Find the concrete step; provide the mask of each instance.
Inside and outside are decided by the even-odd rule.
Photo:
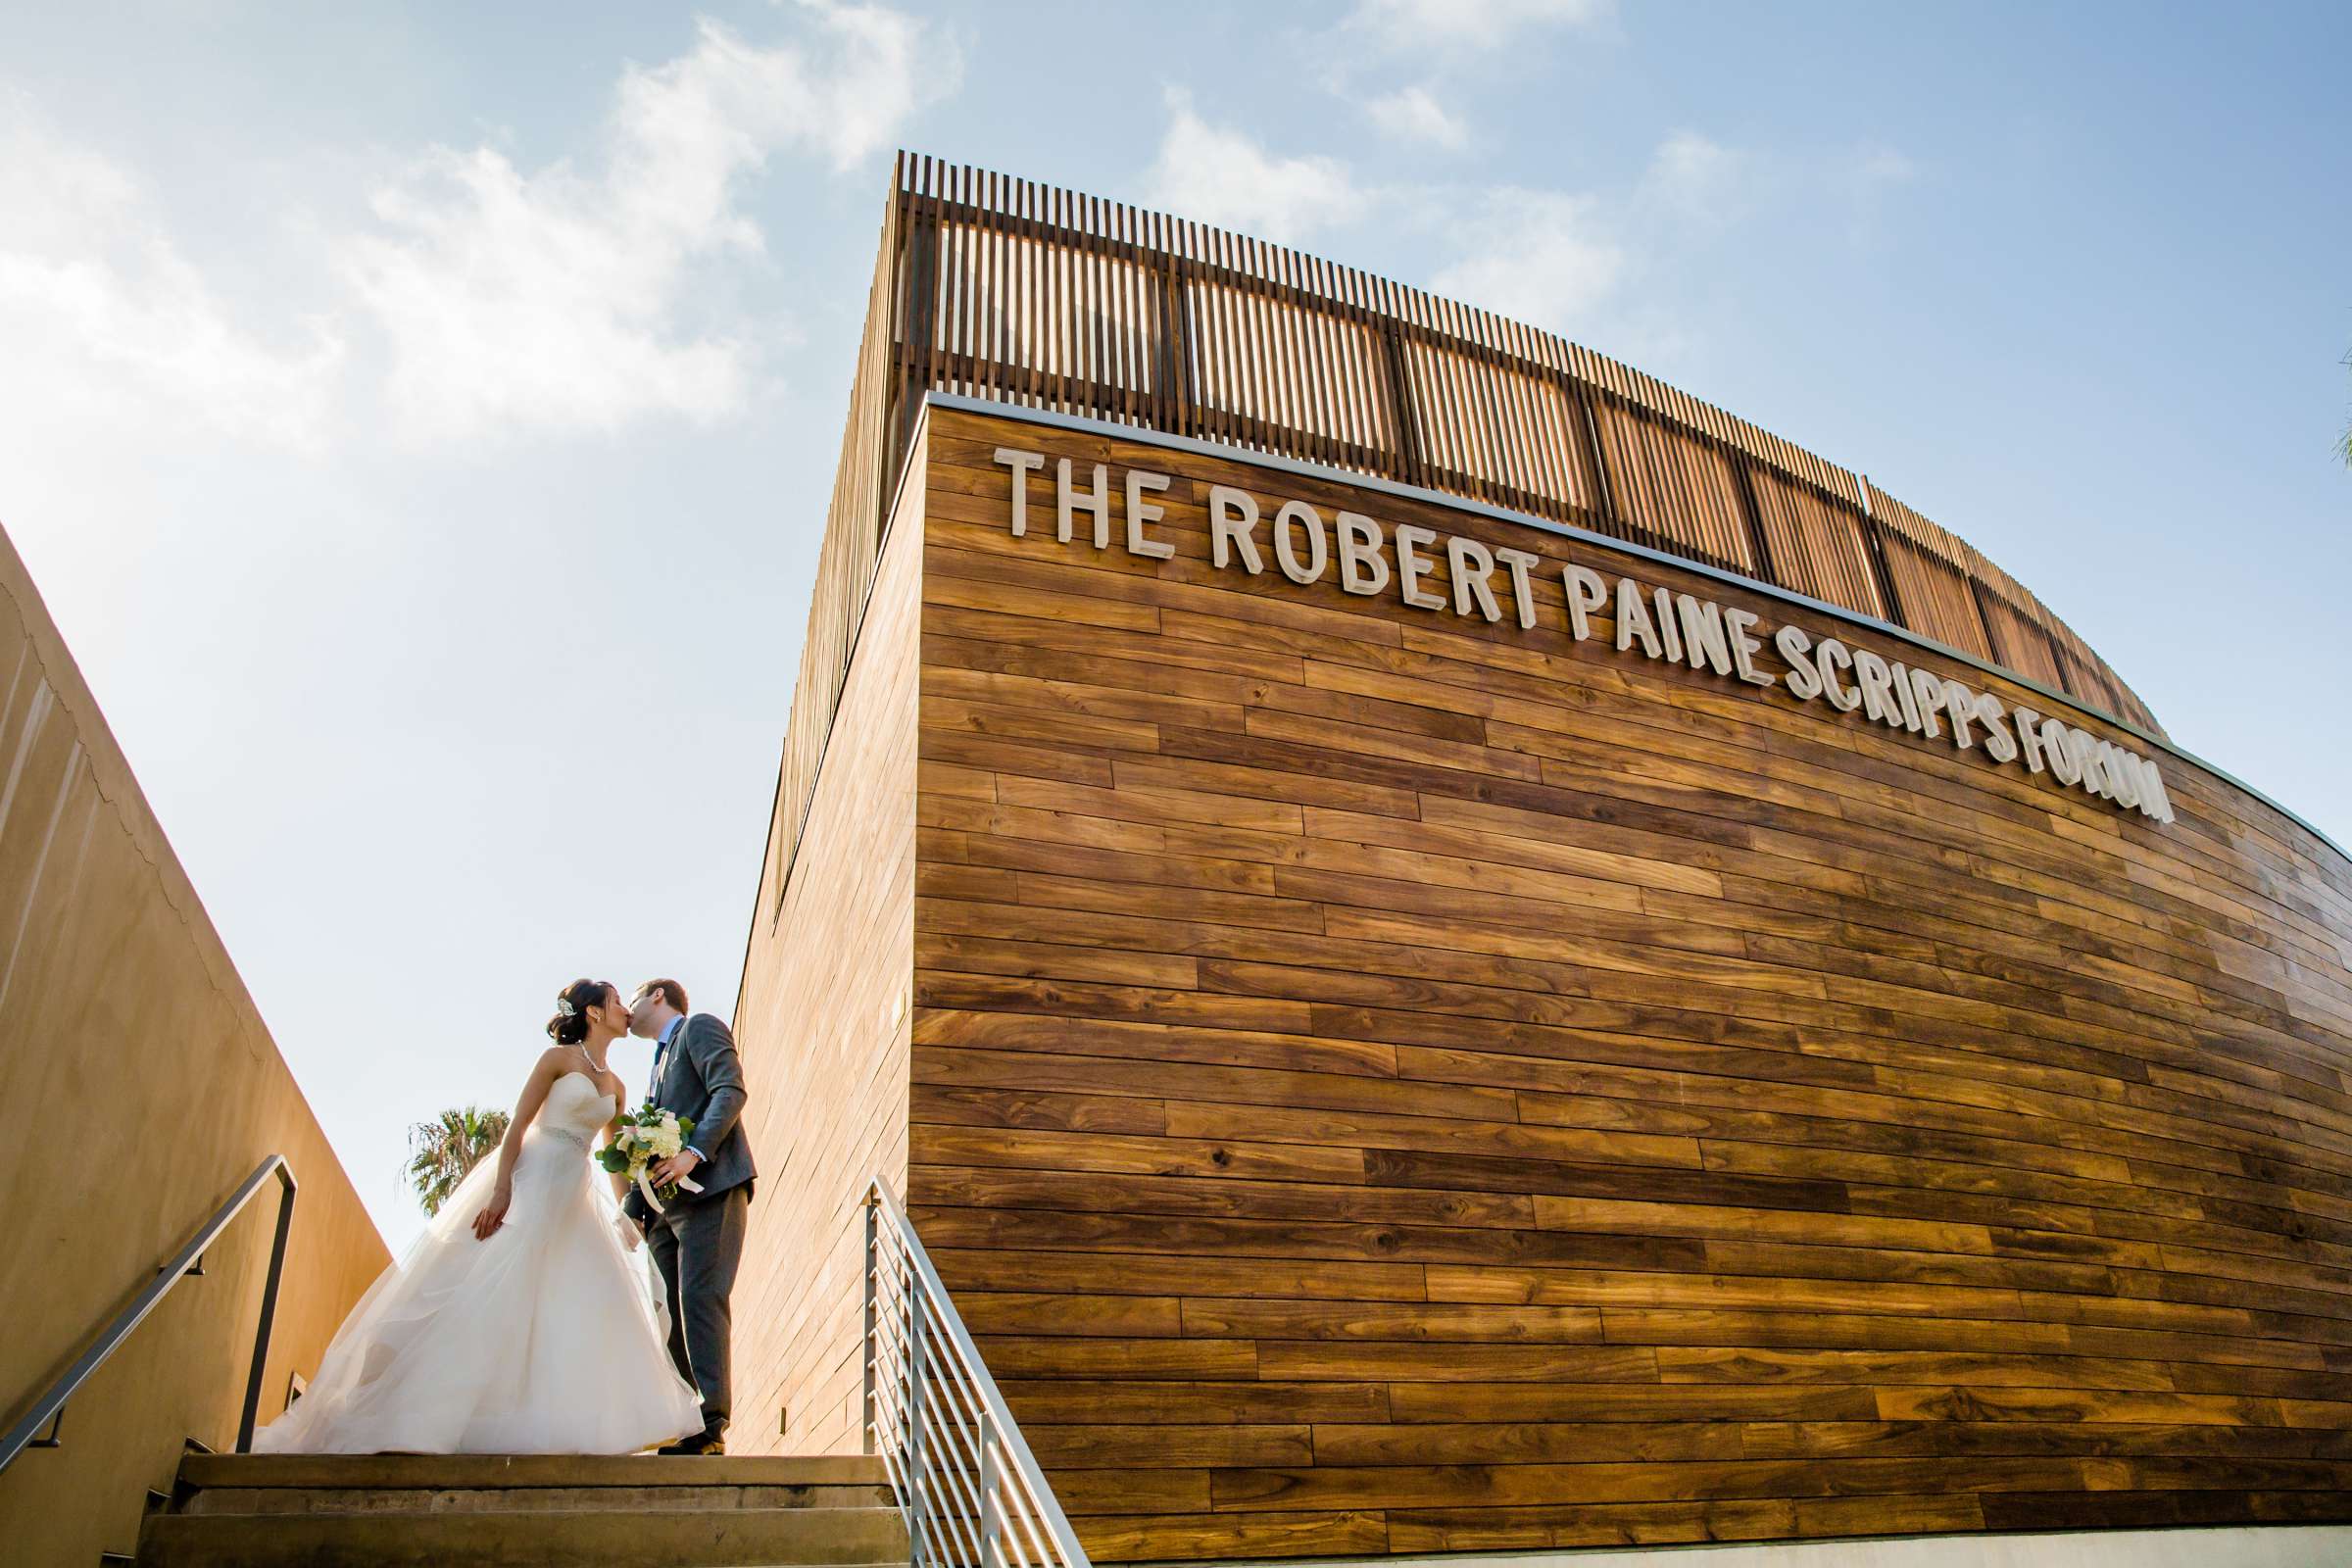
[[[171,1508],[147,1516],[136,1559],[145,1568],[539,1568],[585,1563],[600,1568],[856,1568],[908,1561],[907,1540],[880,1460],[863,1456],[291,1455],[188,1455],[183,1459]]]
[[[207,1488],[186,1498],[177,1511],[183,1515],[323,1513],[480,1513],[506,1511],[658,1511],[713,1509],[870,1508],[896,1505],[889,1487],[777,1486],[708,1485],[396,1489],[328,1487]]]
[[[251,1455],[191,1453],[183,1457],[178,1474],[179,1493],[216,1488],[246,1490],[327,1488],[352,1490],[476,1491],[546,1488],[589,1489],[692,1486],[754,1488],[837,1487],[888,1487],[887,1472],[880,1457],[860,1455],[768,1456],[535,1455]]]
[[[709,1510],[518,1509],[485,1512],[170,1514],[151,1517],[142,1531],[136,1557],[139,1568],[555,1568],[592,1563],[597,1568],[849,1568],[908,1562],[907,1539],[896,1509],[801,1507],[777,1509],[719,1507]]]

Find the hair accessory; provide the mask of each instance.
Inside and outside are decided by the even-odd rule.
[[[567,995],[560,995],[557,1004],[557,1010],[559,1015],[567,1019],[577,1016],[577,1008],[573,1003]]]

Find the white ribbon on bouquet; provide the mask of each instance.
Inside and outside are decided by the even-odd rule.
[[[640,1165],[635,1174],[635,1184],[648,1204],[655,1213],[664,1212],[663,1206],[656,1197],[654,1189],[648,1178],[647,1168]],[[702,1186],[689,1176],[681,1176],[676,1179],[675,1185],[687,1191],[700,1194],[703,1190]]]

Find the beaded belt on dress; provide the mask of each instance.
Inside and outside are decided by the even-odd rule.
[[[559,1138],[574,1145],[584,1152],[590,1148],[590,1135],[558,1126],[545,1126],[539,1129],[544,1135]]]

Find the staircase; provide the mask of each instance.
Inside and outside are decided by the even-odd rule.
[[[762,1457],[375,1455],[362,1456],[189,1454],[182,1461],[173,1495],[144,1522],[135,1560],[139,1568],[517,1568],[577,1564],[603,1568],[821,1568],[908,1563],[908,1539],[879,1457]]]

